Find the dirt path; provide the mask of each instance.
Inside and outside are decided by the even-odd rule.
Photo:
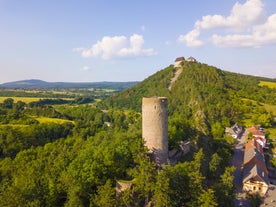
[[[174,74],[174,75],[171,80],[170,83],[169,87],[168,88],[170,91],[171,89],[173,84],[178,78],[181,73],[182,73],[183,69],[181,68],[179,69],[177,69],[175,73]]]

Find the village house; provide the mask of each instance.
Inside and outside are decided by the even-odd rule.
[[[249,130],[250,133],[252,133],[252,136],[255,137],[260,137],[264,139],[265,139],[265,132],[264,134],[263,129],[258,126],[252,126]]]
[[[251,194],[258,194],[262,197],[264,197],[268,189],[269,185],[269,181],[268,174],[264,172],[262,168],[259,165],[255,164],[256,165],[251,165],[243,170],[243,190],[248,193]]]
[[[181,67],[181,63],[185,61],[185,58],[183,57],[179,57],[175,59],[174,63],[174,67]]]
[[[193,57],[190,57],[185,60],[188,62],[194,62],[194,63],[198,61]]]
[[[264,157],[263,153],[258,150],[257,148],[254,148],[247,151],[245,151],[244,156],[244,160],[243,167],[244,169],[252,165],[256,165],[260,166],[263,170],[264,172],[268,173],[266,166]]]
[[[240,125],[236,123],[235,125],[231,127],[227,127],[225,130],[225,132],[234,138],[236,138],[240,137],[241,133],[242,135],[243,129]]]
[[[267,147],[266,146],[266,139],[261,137],[255,137],[254,140],[259,143],[262,147],[263,148]]]
[[[244,152],[245,151],[246,152],[252,149],[256,148],[259,152],[263,153],[263,148],[261,144],[254,139],[250,141],[245,144]]]
[[[264,197],[267,191],[269,186],[269,182],[268,171],[266,167],[263,151],[263,148],[261,144],[255,138],[248,142],[245,146],[244,154],[243,169],[243,181],[242,179],[243,186],[243,190],[248,193],[251,194],[258,194],[263,197]]]

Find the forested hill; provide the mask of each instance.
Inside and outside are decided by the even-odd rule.
[[[225,133],[225,128],[237,122],[243,126],[262,125],[268,135],[269,142],[274,141],[276,134],[276,82],[270,79],[266,79],[227,72],[205,64],[184,62],[183,66],[178,69],[170,66],[149,77],[135,86],[104,100],[105,94],[100,97],[103,101],[96,102],[92,104],[80,104],[76,102],[64,104],[55,104],[58,100],[42,102],[43,100],[27,103],[9,98],[4,99],[0,106],[0,206],[47,206],[51,207],[60,206],[68,207],[111,206],[170,206],[174,207],[185,206],[191,207],[204,206],[214,207],[219,206],[230,207],[234,206],[235,189],[233,182],[233,173],[235,168],[229,166],[232,149],[236,140]],[[168,96],[169,106],[168,135],[170,152],[178,152],[170,156],[172,165],[162,166],[162,170],[156,170],[155,164],[149,160],[149,153],[145,147],[142,137],[141,105],[143,96]],[[132,187],[122,192],[115,191],[115,187],[121,184]],[[190,150],[186,153],[182,152],[179,143],[187,143]]]
[[[226,122],[225,125],[229,124],[229,122],[234,122],[239,121],[240,116],[242,115],[241,102],[247,99],[263,103],[272,104],[276,103],[276,89],[259,84],[264,81],[275,82],[275,80],[271,79],[252,76],[228,72],[206,64],[184,62],[179,70],[183,70],[174,83],[173,82],[169,91],[169,87],[177,69],[172,65],[154,74],[138,84],[120,93],[116,94],[107,100],[107,104],[112,107],[126,109],[130,108],[140,111],[142,97],[160,96],[164,96],[168,97],[169,103],[169,112],[172,117],[178,116],[182,119],[190,120],[200,128],[203,132],[208,133],[209,125],[215,122]]]
[[[0,88],[7,89],[60,89],[81,88],[83,89],[88,88],[110,89],[118,91],[121,91],[126,89],[138,83],[139,82],[132,81],[134,82],[48,82],[40,80],[32,79],[28,80],[24,80],[11,82],[0,84]]]

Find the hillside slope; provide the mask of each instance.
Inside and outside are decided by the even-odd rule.
[[[184,62],[181,68],[177,70],[183,70],[178,78],[170,85],[172,79],[177,69],[171,65],[163,70],[159,71],[138,84],[120,93],[116,94],[106,101],[109,106],[124,109],[133,109],[141,112],[141,103],[142,97],[161,96],[168,97],[169,103],[169,113],[171,117],[179,117],[183,120],[188,120],[198,129],[205,134],[209,133],[211,128],[210,126],[216,122],[223,122],[227,125],[239,121],[243,111],[241,109],[242,101],[244,98],[264,103],[272,104],[276,104],[276,90],[268,87],[263,87],[258,85],[261,80],[275,81],[271,79],[233,73],[221,70],[215,67],[200,63],[192,63]]]

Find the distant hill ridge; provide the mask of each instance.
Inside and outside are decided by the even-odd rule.
[[[0,84],[0,88],[9,89],[59,89],[80,88],[97,88],[112,89],[120,91],[128,88],[138,83],[137,81],[127,82],[48,82],[41,80],[35,79],[32,79],[28,80],[23,80],[11,82]]]

